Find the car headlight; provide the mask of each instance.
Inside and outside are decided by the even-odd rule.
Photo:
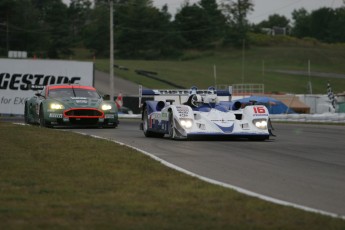
[[[102,110],[106,111],[107,110],[111,110],[112,108],[112,106],[108,104],[103,104],[101,108],[102,108]]]
[[[267,129],[267,120],[263,119],[255,119],[254,118],[253,123],[257,128],[262,129]]]
[[[50,109],[56,110],[60,109],[64,109],[64,106],[61,104],[57,103],[53,103],[51,104],[50,105]]]
[[[192,124],[192,120],[188,119],[180,119],[180,123],[183,128],[187,129],[191,128],[193,123]]]

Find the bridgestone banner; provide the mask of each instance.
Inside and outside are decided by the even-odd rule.
[[[20,115],[24,114],[24,107],[26,99],[34,96],[35,92],[30,87],[30,85],[72,84],[76,84],[92,86],[94,85],[94,66],[92,62],[67,61],[24,59],[0,59],[0,114],[11,114]]]

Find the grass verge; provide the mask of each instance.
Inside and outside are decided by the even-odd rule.
[[[229,48],[221,50],[215,50],[211,53],[208,51],[202,52],[194,58],[183,60],[123,60],[115,59],[115,64],[126,67],[130,70],[125,71],[115,68],[115,74],[123,78],[145,86],[149,88],[173,88],[163,83],[136,74],[135,70],[144,70],[156,72],[160,78],[188,88],[194,85],[200,88],[206,88],[212,85],[255,84],[265,84],[265,93],[275,93],[279,92],[303,94],[308,93],[307,84],[311,81],[314,94],[326,94],[327,90],[327,83],[330,82],[335,93],[344,92],[345,78],[327,77],[320,77],[304,75],[296,75],[276,73],[269,70],[291,70],[308,71],[308,61],[310,60],[312,72],[323,72],[344,74],[345,70],[344,59],[345,46],[341,45],[326,45],[324,46],[309,46],[305,47],[297,46],[252,47],[246,51],[244,58],[242,55],[242,50]],[[109,73],[109,59],[96,59],[95,64],[96,68]],[[216,66],[216,80],[214,76],[214,66]]]
[[[207,183],[165,167],[152,159],[131,149],[106,140],[101,140],[73,133],[33,126],[22,126],[0,121],[0,138],[1,142],[0,165],[0,229],[323,229],[345,229],[345,221],[333,218],[273,204],[235,192],[229,189]]]

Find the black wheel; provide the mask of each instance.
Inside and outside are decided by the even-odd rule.
[[[164,135],[165,134],[157,133],[153,132],[148,130],[149,126],[148,115],[147,110],[145,107],[143,114],[143,131],[145,136],[148,137],[163,137]]]
[[[28,113],[29,115],[28,108],[29,110],[27,103],[25,103],[24,114],[24,121],[26,124],[30,124],[29,118],[28,115],[29,117]]]
[[[257,137],[250,137],[249,140],[252,141],[262,141],[269,140],[269,136],[259,136]]]
[[[117,124],[112,125],[107,127],[110,128],[115,129],[117,126]]]
[[[41,106],[39,114],[39,122],[41,127],[50,127],[50,123],[45,120],[44,118],[44,114],[42,106]]]

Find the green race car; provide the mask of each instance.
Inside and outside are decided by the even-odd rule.
[[[44,127],[66,126],[83,127],[87,127],[91,126],[96,127],[106,127],[115,128],[118,124],[118,110],[116,104],[112,101],[105,101],[98,93],[95,88],[90,86],[70,85],[49,85],[45,86],[31,86],[34,88],[42,90],[27,100],[26,99],[24,113],[25,122],[29,124],[34,124],[36,123]]]

